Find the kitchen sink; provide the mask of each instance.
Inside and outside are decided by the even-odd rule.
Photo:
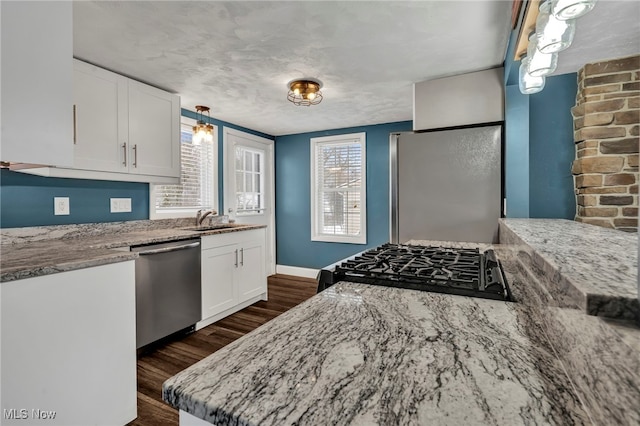
[[[183,230],[192,231],[196,231],[200,232],[216,230],[223,229],[228,229],[237,227],[237,225],[231,224],[217,224],[215,225],[204,226],[198,227],[193,227],[183,228]]]

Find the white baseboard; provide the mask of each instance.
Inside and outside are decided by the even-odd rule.
[[[319,271],[318,269],[305,268],[283,265],[276,265],[276,273],[302,277],[309,278],[316,278]]]

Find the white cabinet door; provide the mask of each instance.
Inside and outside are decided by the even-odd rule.
[[[72,113],[72,2],[57,2],[39,1],[33,2],[1,1],[0,6],[1,50],[2,56],[1,85],[2,89],[1,102],[2,119],[0,159],[4,161],[63,166],[73,166]]]
[[[258,296],[266,294],[267,290],[267,275],[265,271],[265,229],[256,229],[245,231],[207,236],[202,237],[202,320],[207,319],[217,315],[217,320],[247,306],[247,301]]]
[[[127,118],[127,78],[87,63],[74,60],[74,106],[75,110],[74,153],[74,168],[88,170],[127,173],[130,160],[127,156],[128,152]]]
[[[129,79],[128,93],[129,99],[129,146],[131,154],[131,160],[130,173],[146,175],[180,177],[180,100],[178,96]]]
[[[202,251],[201,259],[202,293],[202,319],[208,318],[234,306],[237,304],[237,294],[236,275],[238,256],[238,250],[236,245],[229,245],[221,247],[208,249]]]
[[[238,279],[239,303],[260,295],[267,291],[267,280],[265,272],[265,253],[264,230],[260,230],[263,237],[240,243],[240,264],[238,270]]]
[[[0,287],[1,298],[1,369],[2,409],[26,409],[29,417],[25,420],[3,416],[2,425],[40,424],[53,425],[122,425],[136,418],[136,327],[135,304],[135,270],[134,261],[123,262],[3,283]],[[40,420],[34,418],[32,410],[55,411],[55,418]]]

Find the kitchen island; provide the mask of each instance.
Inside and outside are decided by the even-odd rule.
[[[640,359],[640,331],[633,323],[590,315],[582,303],[569,306],[554,300],[548,287],[559,284],[558,275],[579,283],[572,269],[537,268],[552,246],[557,259],[562,259],[566,245],[555,243],[578,228],[585,237],[601,231],[567,221],[531,222],[523,232],[524,221],[500,221],[506,244],[493,247],[503,263],[516,303],[345,282],[340,282],[164,382],[162,399],[181,411],[181,425],[195,425],[207,422],[220,426],[232,424],[319,424],[438,424],[636,424],[640,419]],[[547,252],[528,240],[532,230],[554,229],[544,241]],[[619,276],[620,265],[602,263],[601,275]],[[573,247],[587,259],[598,247]],[[462,243],[440,242],[444,245],[471,247]],[[613,287],[608,282],[605,290],[613,296]],[[627,236],[614,234],[615,241]],[[576,254],[566,253],[568,261]]]
[[[231,424],[319,424],[564,424],[589,422],[574,393],[554,379],[564,376],[551,354],[531,344],[524,333],[526,316],[518,304],[490,300],[341,282],[175,376],[164,384],[163,398],[175,407],[219,426]]]

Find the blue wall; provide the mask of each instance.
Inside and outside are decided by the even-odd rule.
[[[224,177],[223,162],[224,158],[223,154],[224,150],[223,131],[223,127],[227,127],[262,137],[271,140],[275,140],[275,137],[267,134],[213,118],[214,117],[208,118],[205,115],[204,120],[209,123],[217,126],[218,134],[218,204],[220,212],[224,212],[224,194],[223,185]],[[181,115],[196,120],[197,116],[195,112],[182,108]]]
[[[30,175],[4,169],[0,171],[0,227],[4,228],[32,226],[116,221],[149,219],[149,195],[148,184],[137,183],[51,178]],[[113,198],[132,198],[132,213],[110,213],[110,199]],[[62,216],[53,216],[54,197],[70,197],[70,215]]]
[[[518,83],[518,71],[520,62],[513,60],[519,27],[511,35],[505,63],[505,145],[507,217],[526,218],[558,218],[573,219],[575,215],[575,200],[571,167],[575,154],[573,138],[573,121],[570,110],[574,106],[577,92],[577,79],[576,73],[547,77],[545,88],[541,92],[531,95],[524,95],[519,92]]]
[[[529,96],[521,94],[518,85],[505,87],[505,140],[505,194],[507,202],[506,216],[512,218],[528,218],[530,214],[529,197],[529,116]]]
[[[389,241],[389,134],[393,132],[412,131],[412,121],[401,122],[291,135],[276,137],[275,147],[276,227],[276,242],[277,264],[311,268],[321,268],[370,247],[374,247]],[[310,204],[310,138],[335,135],[358,132],[366,132],[367,188],[367,245],[323,242],[311,241]]]
[[[530,218],[557,218],[574,219],[576,206],[571,166],[575,156],[575,147],[573,137],[573,120],[570,110],[574,105],[577,92],[577,73],[572,73],[563,75],[547,77],[544,91],[530,95],[529,127],[530,185]]]

